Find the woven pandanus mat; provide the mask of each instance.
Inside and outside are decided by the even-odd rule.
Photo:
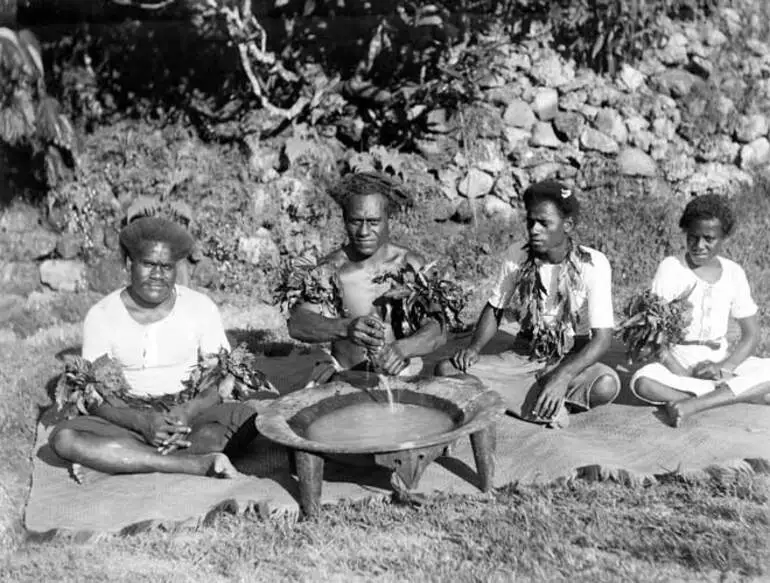
[[[542,483],[574,478],[611,479],[629,483],[654,482],[657,476],[676,472],[694,479],[715,473],[765,471],[770,468],[770,406],[736,405],[706,412],[687,420],[682,428],[671,428],[661,420],[655,408],[640,406],[625,394],[614,404],[571,416],[569,428],[553,430],[506,415],[497,426],[496,485]],[[294,519],[299,514],[297,485],[289,469],[288,452],[260,438],[236,464],[247,475],[231,481],[192,476],[157,474],[111,476],[87,471],[84,484],[77,484],[70,476],[67,466],[52,453],[46,442],[51,428],[40,423],[34,453],[32,484],[25,516],[27,531],[39,537],[62,534],[83,538],[109,533],[133,532],[160,525],[169,528],[199,524],[221,508],[237,512],[256,512],[265,517]],[[487,356],[471,371],[513,403],[533,385],[535,367],[517,354],[505,352],[514,337],[502,331],[486,349]],[[388,474],[378,469],[326,463],[322,502],[329,505],[341,501],[383,500],[389,496]],[[468,439],[453,446],[451,456],[441,458],[428,467],[420,483],[420,492],[478,493],[474,462]],[[316,351],[263,360],[263,370],[283,393],[301,388],[321,353]],[[464,341],[460,338],[424,362],[428,373],[438,359],[449,354]],[[616,345],[605,362],[622,369],[622,354]],[[627,379],[627,371],[621,369],[621,378]],[[257,410],[268,403],[254,404]]]

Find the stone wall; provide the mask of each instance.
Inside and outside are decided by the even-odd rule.
[[[580,70],[553,50],[548,35],[505,47],[479,83],[485,100],[449,117],[444,111],[432,112],[434,134],[420,144],[425,157],[449,156],[450,162],[442,165],[438,177],[444,194],[462,210],[472,198],[490,215],[507,213],[530,183],[548,178],[562,179],[588,191],[613,184],[620,193],[648,196],[689,196],[711,191],[729,194],[752,184],[757,173],[769,173],[770,45],[760,40],[742,39],[738,14],[726,9],[713,23],[667,23],[669,37],[635,66],[624,65],[614,77],[600,76],[589,70]]]

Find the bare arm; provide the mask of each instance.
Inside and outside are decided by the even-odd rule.
[[[596,363],[606,353],[610,346],[612,339],[613,330],[610,328],[597,328],[592,330],[592,336],[590,340],[583,348],[568,355],[553,369],[548,373],[550,377],[557,376],[563,378],[569,382],[588,367]]]
[[[716,363],[705,361],[694,366],[692,376],[705,379],[716,380],[731,376],[737,367],[753,354],[759,342],[760,329],[757,314],[737,320],[741,333],[740,339],[732,352],[722,362]]]
[[[484,307],[475,328],[470,342],[469,347],[479,352],[490,342],[497,332],[502,316],[502,310],[494,307],[488,302]]]
[[[608,349],[611,343],[613,329],[609,328],[594,328],[589,342],[582,348],[567,356],[555,367],[539,379],[538,383],[543,387],[533,409],[534,414],[547,419],[553,417],[558,411],[567,393],[571,381],[584,370],[599,360]]]
[[[484,307],[475,328],[469,345],[455,353],[452,358],[452,364],[459,370],[464,372],[479,360],[479,353],[492,339],[497,333],[502,316],[503,311],[487,303]]]
[[[429,354],[445,344],[447,340],[447,335],[446,326],[441,325],[438,321],[430,319],[425,322],[423,326],[410,336],[396,341],[400,351],[405,358],[421,356]]]
[[[741,337],[732,353],[721,363],[721,367],[726,369],[731,372],[753,354],[760,340],[760,328],[757,314],[737,320],[741,333]]]
[[[289,334],[292,338],[304,342],[312,343],[329,342],[348,338],[348,329],[352,320],[348,318],[335,318],[327,317],[315,310],[313,305],[301,304],[293,310],[287,323]]]
[[[116,425],[136,432],[144,435],[149,425],[149,416],[150,410],[142,410],[129,407],[119,407],[104,403],[89,412],[92,414],[102,418]]]

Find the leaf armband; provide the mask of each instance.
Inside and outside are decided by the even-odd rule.
[[[251,399],[262,393],[278,394],[277,390],[262,371],[258,368],[256,356],[249,351],[245,344],[240,344],[236,349],[229,351],[223,348],[218,353],[204,356],[193,370],[189,378],[185,383],[186,390],[196,395],[211,388],[216,386],[221,397],[226,400],[234,400],[243,401]],[[232,380],[225,383],[229,376]]]
[[[67,418],[71,418],[81,414],[87,415],[94,408],[105,402],[114,403],[130,390],[119,363],[105,354],[92,362],[79,356],[66,356],[64,370],[60,376],[55,389],[55,404],[57,412]]]
[[[329,265],[320,263],[312,255],[302,255],[286,263],[282,270],[281,279],[273,294],[273,301],[285,312],[290,312],[298,305],[306,302],[321,305],[326,314],[335,316],[342,313],[342,296],[338,276]]]
[[[389,272],[376,276],[373,280],[374,284],[389,283],[391,287],[376,300],[375,304],[385,307],[385,311],[390,314],[391,324],[397,337],[408,336],[418,330],[425,318],[432,318],[454,331],[463,327],[460,315],[468,300],[469,294],[458,285],[442,276],[436,268],[436,261],[418,269],[408,262],[396,272]]]
[[[624,320],[616,327],[615,334],[626,346],[626,354],[629,362],[642,362],[658,358],[668,348],[683,341],[686,330],[692,319],[692,305],[688,298],[692,290],[690,289],[671,301],[668,301],[650,290],[645,290],[632,297],[624,309]]]

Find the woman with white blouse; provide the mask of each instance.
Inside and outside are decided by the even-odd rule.
[[[669,302],[685,293],[692,306],[692,320],[681,343],[673,346],[661,356],[659,361],[648,364],[637,371],[631,382],[631,389],[642,400],[652,404],[663,405],[670,423],[676,427],[687,417],[704,410],[740,402],[767,403],[770,396],[770,360],[752,356],[759,341],[759,327],[757,311],[744,270],[736,263],[720,255],[725,240],[733,232],[734,216],[726,200],[719,195],[703,195],[694,199],[686,206],[679,223],[686,236],[686,251],[684,255],[667,257],[660,263],[652,283],[652,291]],[[726,338],[730,316],[737,321],[742,336],[732,348]]]

